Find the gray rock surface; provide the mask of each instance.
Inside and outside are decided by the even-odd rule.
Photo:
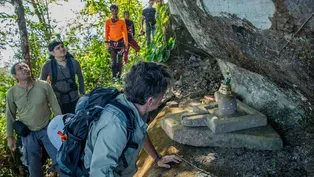
[[[305,114],[305,110],[300,106],[305,102],[301,101],[305,99],[304,95],[295,93],[295,89],[282,89],[272,82],[271,82],[265,77],[258,74],[254,73],[230,63],[223,60],[218,60],[219,65],[222,70],[229,68],[232,70],[232,85],[233,91],[237,93],[237,95],[243,99],[243,102],[253,107],[264,114],[269,118],[271,123],[278,125],[280,127],[292,128],[294,127],[301,126],[300,121],[304,118]]]

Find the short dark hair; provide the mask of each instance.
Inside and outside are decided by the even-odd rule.
[[[115,4],[111,4],[109,8],[110,9],[119,9],[117,5]]]
[[[64,44],[63,43],[61,40],[55,39],[53,40],[49,43],[48,48],[49,52],[53,51],[56,46],[60,44]]]
[[[14,64],[12,65],[14,66],[12,66],[10,71],[12,75],[16,75],[16,66],[19,64],[23,63],[27,64],[24,62],[18,62]]]
[[[124,90],[126,96],[129,101],[143,105],[146,103],[146,99],[150,97],[157,97],[161,94],[165,92],[170,85],[171,81],[171,76],[166,66],[162,64],[158,64],[153,62],[144,62],[140,61],[135,65],[133,65],[130,71],[126,77],[126,82]]]
[[[129,11],[124,11],[124,15],[127,14],[129,14]]]

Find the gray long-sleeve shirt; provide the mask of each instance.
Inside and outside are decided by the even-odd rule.
[[[121,111],[117,108],[109,104],[105,108],[101,116],[97,122],[93,122],[91,126],[85,148],[85,152],[84,161],[85,168],[90,168],[90,176],[95,176],[118,177],[122,176],[125,177],[131,177],[136,173],[137,169],[136,162],[138,158],[138,155],[143,146],[146,134],[147,125],[146,122],[146,117],[141,117],[138,111],[134,105],[126,99],[125,95],[121,94],[116,98],[119,102],[127,106],[133,110],[135,115],[134,119],[135,125],[135,130],[133,136],[133,141],[139,145],[137,149],[128,148],[125,153],[126,160],[128,163],[128,167],[124,169],[123,164],[120,158],[122,152],[126,146],[127,142],[127,126],[125,122],[118,117],[122,116],[126,119]],[[116,173],[116,171],[121,171],[121,175]]]
[[[73,81],[68,81],[69,82],[62,80],[65,78],[70,78],[70,69],[66,66],[64,67],[57,64],[57,75],[56,80],[58,81],[55,85],[60,91],[65,92],[70,90],[70,83],[72,82],[73,84]],[[80,65],[78,61],[72,58],[68,58],[67,60],[71,60],[74,71],[78,78],[79,87],[79,91],[81,95],[85,94],[85,91],[84,80]],[[69,93],[70,97],[67,95],[61,95],[59,92],[55,92],[56,95],[58,100],[61,104],[73,102],[79,98],[78,91],[74,90]],[[51,63],[51,59],[44,64],[44,65],[41,72],[40,79],[43,80],[47,80],[48,76],[50,76],[50,78],[52,74]]]

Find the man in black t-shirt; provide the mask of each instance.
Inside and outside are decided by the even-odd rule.
[[[151,41],[151,37],[154,38],[154,36],[156,20],[155,18],[156,10],[157,9],[153,8],[154,0],[150,0],[149,3],[149,7],[144,9],[142,13],[141,26],[141,31],[143,34],[143,27],[144,21],[145,19],[146,29],[146,35],[147,45],[150,45]]]

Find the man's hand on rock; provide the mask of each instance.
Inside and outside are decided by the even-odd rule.
[[[171,168],[171,166],[167,163],[173,162],[178,164],[179,163],[182,161],[178,156],[174,155],[165,155],[167,156],[163,156],[160,160],[157,161],[157,165],[160,167],[167,168]]]

